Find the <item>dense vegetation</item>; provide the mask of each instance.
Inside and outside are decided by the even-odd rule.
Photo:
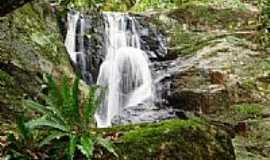
[[[114,150],[113,145],[109,140],[103,138],[92,130],[94,119],[94,114],[100,100],[96,87],[90,87],[88,97],[82,101],[80,101],[79,86],[79,78],[76,78],[71,89],[69,86],[67,78],[64,76],[61,86],[58,86],[51,76],[48,76],[48,88],[49,90],[48,95],[44,95],[44,105],[31,100],[25,100],[24,102],[27,109],[30,109],[31,113],[36,115],[33,119],[26,122],[23,121],[23,117],[17,120],[17,128],[19,135],[16,139],[15,134],[17,133],[11,133],[8,138],[9,142],[8,146],[4,149],[6,150],[5,155],[6,159],[29,159],[44,158],[44,155],[51,154],[49,150],[48,153],[40,153],[36,152],[40,149],[47,150],[43,147],[50,144],[55,146],[52,148],[59,148],[54,151],[58,159],[74,159],[76,150],[79,150],[87,159],[91,159],[96,145],[100,145],[117,156]]]
[[[270,158],[269,148],[270,130],[269,118],[270,112],[270,93],[269,88],[270,80],[270,0],[264,0],[54,0],[48,0],[44,2],[21,0],[25,1],[12,6],[0,4],[0,18],[0,123],[1,127],[0,140],[0,160],[4,155],[6,159],[113,159],[132,159],[149,157],[153,159],[164,159],[176,156],[186,159],[205,159],[209,158],[234,159],[234,151],[238,160],[255,160],[259,159],[266,160]],[[177,94],[175,102],[178,108],[183,103],[188,111],[188,120],[175,120],[159,123],[136,125],[120,126],[108,129],[96,129],[93,115],[102,95],[102,90],[94,86],[88,87],[80,83],[78,78],[70,83],[75,76],[67,56],[54,14],[62,18],[68,9],[74,9],[91,12],[116,11],[143,13],[151,27],[155,27],[168,37],[168,50],[169,60],[180,57],[181,63],[193,66],[184,70],[179,69],[179,73],[171,78],[173,87],[172,94]],[[195,114],[206,118],[191,118],[196,107],[201,108],[206,112],[214,110],[214,114],[206,115],[195,112]],[[52,8],[46,2],[55,2],[60,12],[64,10],[63,15],[57,12],[51,13]],[[52,73],[56,80],[49,76],[45,78],[45,73]],[[234,135],[234,149],[231,143],[231,139]],[[69,77],[60,77],[65,72]],[[90,36],[96,37],[92,31]]]

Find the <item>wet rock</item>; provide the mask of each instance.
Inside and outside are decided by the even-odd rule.
[[[256,89],[257,81],[256,83],[245,80],[250,78],[250,74],[259,75],[256,68],[252,67],[261,61],[260,57],[255,58],[248,53],[264,54],[246,48],[225,42],[224,42],[222,37],[219,43],[205,46],[194,55],[180,57],[180,58],[166,62],[160,63],[152,67],[156,74],[154,77],[157,81],[157,85],[162,87],[158,90],[162,98],[167,100],[160,104],[164,106],[171,106],[175,108],[205,113],[213,113],[228,109],[231,104],[246,102],[252,103],[264,100]]]
[[[160,61],[165,59],[167,54],[167,47],[166,49],[167,44],[167,40],[162,30],[158,30],[158,28],[150,23],[149,22],[149,17],[143,15],[139,16],[140,15],[134,15],[137,22],[138,23],[137,28],[140,37],[141,49],[143,50],[147,53],[150,60]]]

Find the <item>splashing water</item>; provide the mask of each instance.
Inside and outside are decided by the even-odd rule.
[[[136,106],[152,99],[153,97],[152,83],[151,72],[148,65],[148,58],[145,52],[140,49],[140,40],[136,28],[136,23],[135,19],[123,13],[104,13],[104,16],[107,21],[106,27],[107,49],[106,57],[100,68],[97,84],[106,88],[106,94],[101,107],[98,110],[95,115],[98,127],[107,127],[111,126],[112,120],[115,116],[119,116],[125,107]]]

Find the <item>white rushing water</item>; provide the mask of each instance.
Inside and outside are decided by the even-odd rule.
[[[82,77],[85,81],[92,82],[93,80],[91,73],[89,72],[89,68],[86,68],[89,66],[87,60],[87,56],[88,56],[85,52],[85,45],[84,47],[85,41],[85,30],[86,26],[84,16],[78,12],[74,11],[68,13],[67,18],[68,22],[67,29],[67,33],[65,41],[65,48],[66,46],[68,52],[71,59],[76,65],[80,70]]]
[[[66,47],[72,61],[75,63],[77,62],[76,42],[76,33],[77,23],[79,19],[79,12],[74,12],[76,13],[68,13],[67,20],[68,24],[67,28],[67,33],[65,41],[65,47]]]
[[[123,13],[104,13],[103,16],[106,23],[105,26],[105,33],[106,55],[105,59],[101,65],[99,70],[99,74],[96,83],[105,89],[105,96],[101,105],[98,109],[95,115],[98,127],[110,127],[115,116],[120,116],[123,114],[123,110],[128,108],[137,106],[139,107],[147,102],[147,104],[152,103],[153,93],[153,89],[151,73],[149,66],[148,58],[145,52],[140,49],[141,46],[139,36],[136,29],[136,20],[127,14]],[[91,74],[89,71],[86,59],[88,55],[86,55],[84,47],[85,21],[84,17],[78,12],[73,11],[68,14],[68,28],[65,43],[65,45],[72,61],[78,66],[85,80],[84,74],[91,78]]]
[[[134,18],[124,13],[104,13],[104,17],[107,22],[105,27],[106,33],[105,32],[107,52],[106,57],[100,68],[97,84],[105,88],[106,90],[106,94],[102,105],[96,113],[95,118],[96,118],[98,127],[108,127],[112,125],[112,119],[116,116],[120,116],[124,108],[135,106],[145,103],[144,102],[153,98],[152,81],[151,74],[148,63],[148,58],[145,52],[140,49],[140,40],[136,28],[136,22]]]

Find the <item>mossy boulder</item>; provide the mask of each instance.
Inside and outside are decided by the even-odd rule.
[[[42,87],[45,75],[46,74],[51,74],[55,77],[65,74],[70,77],[74,76],[72,67],[70,64],[69,58],[64,46],[62,37],[57,24],[56,15],[52,12],[52,8],[48,3],[39,1],[34,1],[24,5],[21,7],[0,17],[0,87],[0,109],[1,113],[0,118],[8,121],[13,118],[15,113],[21,111],[21,99],[29,97],[29,98],[38,99],[39,95],[42,91]]]
[[[173,160],[175,159],[180,160],[233,160],[235,157],[231,139],[232,137],[224,130],[212,125],[205,121],[196,118],[188,120],[170,120],[159,123],[122,126],[102,130],[101,132],[107,136],[111,136],[116,146],[116,150],[119,156],[120,157],[116,158],[106,153],[102,155],[101,152],[96,151],[96,159],[124,159],[130,160],[141,159],[150,160],[155,159],[166,160],[164,159]]]
[[[169,73],[160,83],[168,83],[167,88],[160,91],[164,93],[167,105],[180,109],[205,113],[215,113],[215,112],[228,109],[232,104],[239,103],[249,103],[261,101],[265,101],[269,95],[267,92],[269,85],[268,77],[269,67],[267,50],[261,46],[263,46],[259,41],[261,34],[256,26],[260,23],[259,18],[260,14],[260,10],[257,4],[254,4],[249,1],[239,2],[239,4],[232,0],[226,1],[221,0],[216,2],[208,0],[199,2],[191,0],[184,4],[177,6],[176,8],[161,12],[151,12],[147,14],[151,23],[164,32],[167,37],[168,44],[167,46],[168,50],[167,57],[170,61],[164,63],[165,66],[164,73]]]

